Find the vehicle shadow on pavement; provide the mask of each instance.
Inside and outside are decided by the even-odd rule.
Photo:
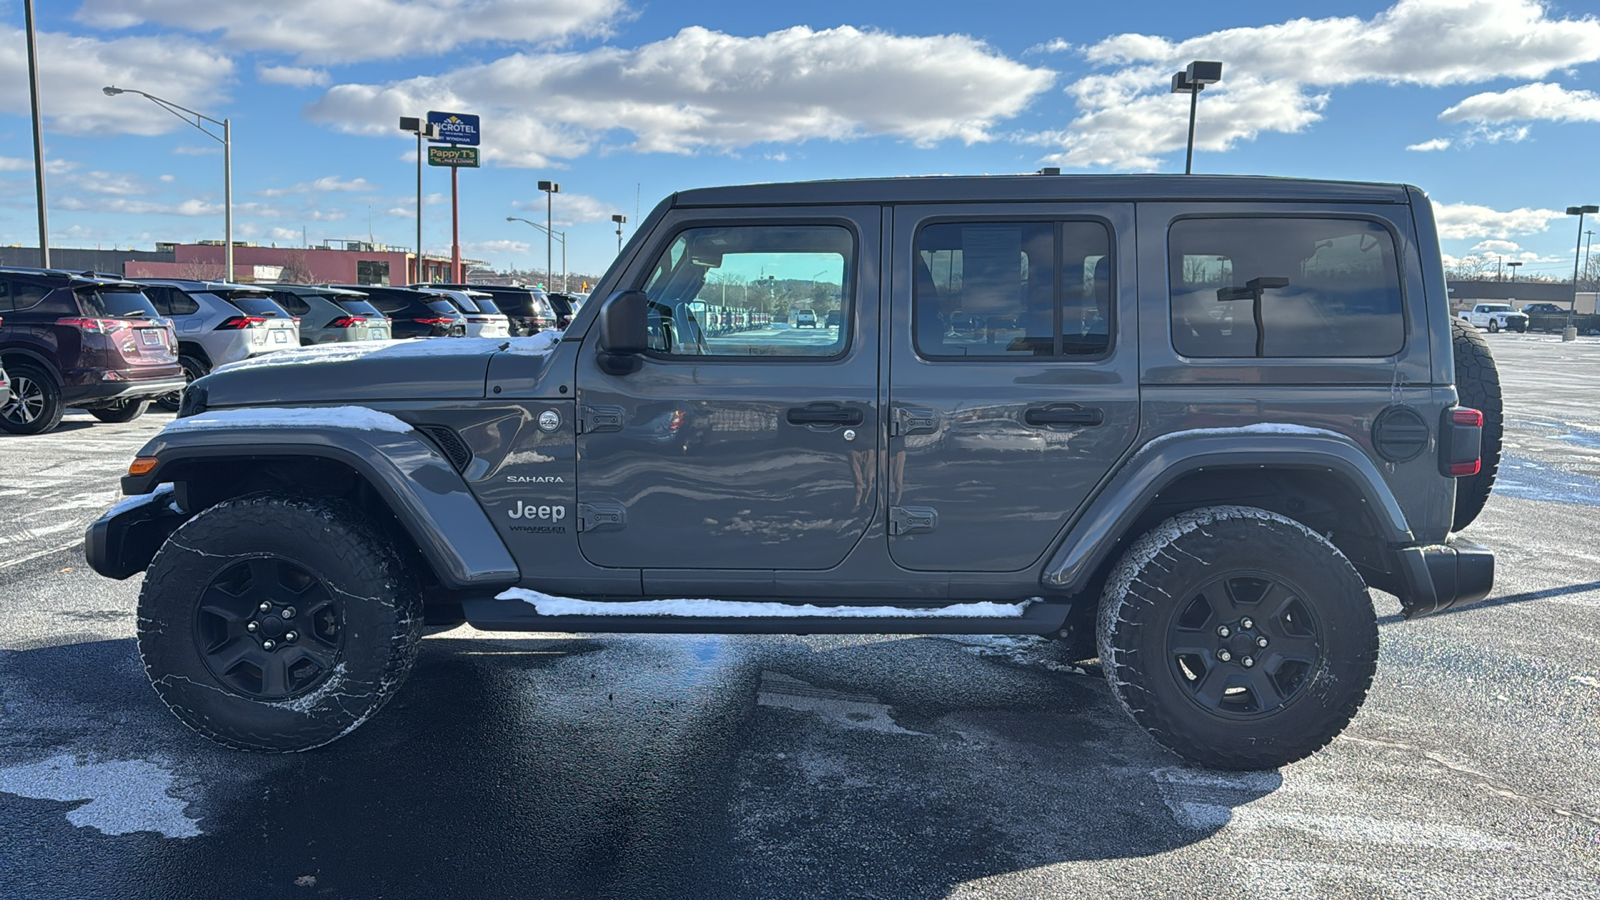
[[[411,679],[390,706],[354,734],[318,751],[280,756],[217,748],[172,719],[148,686],[131,639],[0,653],[0,698],[6,715],[0,774],[53,758],[70,767],[139,759],[159,773],[198,835],[176,838],[128,827],[122,836],[67,821],[94,804],[132,803],[114,783],[94,788],[91,805],[60,787],[0,795],[0,837],[13,852],[0,857],[0,884],[29,884],[28,896],[278,896],[298,892],[331,896],[901,897],[942,895],[964,882],[1056,863],[1150,856],[1202,840],[1228,823],[1231,809],[1278,789],[1277,773],[1235,774],[1185,768],[1128,721],[1102,682],[1051,661],[1039,642],[1011,655],[938,638],[871,639],[597,636],[427,641]]]
[[[1524,592],[1491,598],[1472,605],[1457,607],[1430,614],[1429,617],[1489,609],[1494,607],[1595,591],[1600,591],[1600,580],[1591,582],[1567,585],[1559,587]],[[1404,615],[1395,613],[1378,618],[1379,625],[1404,621]]]

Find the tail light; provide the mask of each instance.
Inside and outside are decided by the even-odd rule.
[[[432,325],[450,324],[456,320],[443,317],[434,317],[432,318],[416,318],[412,320],[419,324]]]
[[[368,321],[366,317],[361,317],[345,316],[337,318],[330,323],[329,327],[336,328],[346,328],[365,323]]]
[[[56,324],[62,326],[73,327],[88,333],[110,333],[128,327],[128,323],[122,320],[78,317],[69,317],[56,320]]]
[[[1460,407],[1446,410],[1444,426],[1441,430],[1441,451],[1440,472],[1450,477],[1470,477],[1480,473],[1482,466],[1482,437],[1484,418],[1482,411],[1471,408]]]
[[[266,317],[250,316],[232,316],[216,326],[215,330],[240,330],[267,322]]]

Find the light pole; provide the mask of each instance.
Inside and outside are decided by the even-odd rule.
[[[1503,272],[1502,268],[1503,260],[1503,256],[1497,254],[1497,282],[1503,281]]]
[[[563,269],[562,292],[566,293],[567,287],[566,232],[548,230],[547,227],[521,217],[506,217],[506,221],[519,221],[527,224],[541,231],[545,231],[548,237],[552,237],[561,242],[563,249]],[[553,273],[547,267],[547,274],[553,282]]]
[[[545,229],[547,236],[547,273],[553,282],[553,194],[560,191],[560,184],[550,181],[538,181],[537,188],[547,194],[547,222]],[[565,291],[565,283],[562,287]],[[563,240],[563,248],[565,244]]]
[[[611,218],[616,225],[616,232],[618,240],[618,251],[620,255],[623,243],[623,232],[622,225],[627,222],[626,216],[619,214],[613,214]]]
[[[1191,174],[1197,102],[1198,93],[1207,85],[1219,82],[1222,75],[1222,63],[1213,61],[1196,61],[1190,63],[1185,70],[1175,73],[1172,78],[1171,93],[1187,93],[1191,97],[1185,174]]]
[[[24,0],[24,5],[30,97],[33,131],[33,142],[36,182],[36,193],[41,267],[49,268],[51,264],[48,237],[45,176],[42,137],[42,129],[38,85],[36,43],[32,0]]]
[[[1592,205],[1570,206],[1565,210],[1568,215],[1575,215],[1579,216],[1577,236],[1575,247],[1572,307],[1569,311],[1569,328],[1573,326],[1572,317],[1575,313],[1577,300],[1578,287],[1579,267],[1583,238],[1583,218],[1586,213],[1600,213],[1600,205]]]
[[[139,90],[107,86],[102,90],[108,97],[126,93],[135,93],[150,100],[223,145],[224,153],[224,216],[225,220],[224,251],[225,281],[232,281],[234,277],[234,249],[232,237],[231,170],[231,119],[218,120]],[[201,124],[202,120],[222,127],[222,133],[220,137]],[[195,121],[190,121],[186,116],[193,116]]]
[[[1515,283],[1517,268],[1525,264],[1521,261],[1511,261],[1506,263],[1506,266],[1512,269],[1511,279],[1512,283]]]
[[[423,156],[423,139],[435,137],[432,123],[424,121],[418,117],[400,117],[399,123],[400,130],[415,134],[417,138],[417,207],[416,220],[417,268],[415,282],[423,282],[429,280],[423,276]]]

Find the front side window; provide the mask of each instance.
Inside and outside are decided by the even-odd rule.
[[[1186,219],[1173,223],[1169,233],[1169,270],[1172,340],[1175,351],[1189,357],[1385,357],[1400,351],[1404,343],[1403,297],[1394,239],[1385,227],[1369,220],[1313,218],[1241,218],[1233,219]]]
[[[1109,347],[1111,282],[1108,231],[1102,224],[1089,222],[972,222],[926,225],[917,235],[914,259],[914,338],[919,355],[928,358],[1079,358],[1103,355]]]
[[[834,357],[843,351],[849,341],[846,327],[825,324],[829,312],[840,312],[837,322],[850,322],[855,245],[852,233],[845,227],[773,224],[690,229],[678,235],[663,252],[646,281],[651,350],[668,355],[728,357]],[[789,312],[803,309],[813,311],[812,321],[802,325]]]

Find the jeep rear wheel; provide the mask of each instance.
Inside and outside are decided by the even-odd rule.
[[[262,493],[218,504],[187,521],[163,546],[147,571],[139,602],[138,642],[147,673],[159,696],[182,721],[212,740],[239,749],[297,752],[330,743],[363,723],[393,696],[415,660],[423,620],[420,592],[393,548],[345,505]]]
[[[1164,522],[1135,542],[1114,569],[1101,600],[1098,636],[1102,665],[1112,690],[1129,714],[1159,742],[1191,762],[1222,769],[1262,769],[1284,765],[1316,752],[1344,729],[1363,701],[1376,669],[1378,638],[1375,614],[1364,583],[1346,558],[1328,541],[1299,523],[1270,511],[1247,507],[1212,507],[1186,512]]]
[[[1491,493],[1501,457],[1503,433],[1503,409],[1501,389],[1496,366],[1486,340],[1476,329],[1453,319],[1453,351],[1458,395],[1461,405],[1477,409],[1483,413],[1481,456],[1482,464],[1478,475],[1457,478],[1455,508],[1452,530],[1459,531],[1473,522],[1483,509]]]

